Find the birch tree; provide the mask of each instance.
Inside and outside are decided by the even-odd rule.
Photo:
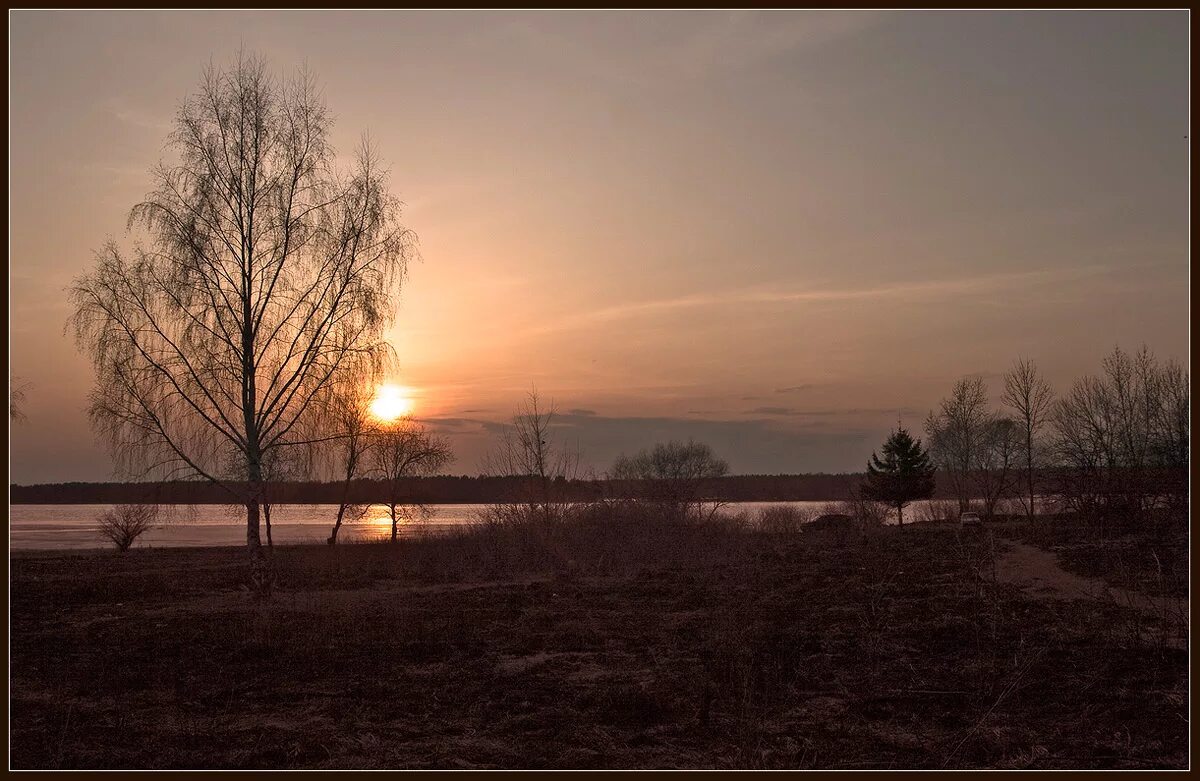
[[[136,236],[130,247],[111,241],[96,253],[94,268],[76,279],[69,291],[74,311],[70,322],[80,349],[91,357],[97,378],[88,409],[93,426],[109,447],[119,472],[164,478],[201,477],[223,485],[246,510],[246,540],[257,582],[261,574],[260,509],[263,499],[263,464],[272,451],[305,444],[306,422],[329,386],[355,378],[369,383],[386,369],[393,352],[383,336],[394,315],[398,290],[414,245],[413,235],[400,225],[400,204],[387,188],[387,172],[365,140],[344,168],[329,141],[331,120],[315,78],[305,70],[288,77],[274,76],[260,57],[242,54],[229,68],[208,67],[196,92],[182,102],[167,144],[172,158],[152,169],[153,190],[130,211],[128,227]],[[222,477],[220,466],[234,459],[244,465],[244,480],[234,483]]]

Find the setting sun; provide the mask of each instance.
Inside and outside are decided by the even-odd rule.
[[[373,416],[382,421],[391,421],[413,412],[414,404],[411,389],[404,386],[386,384],[378,388],[375,396],[370,405],[370,411]]]

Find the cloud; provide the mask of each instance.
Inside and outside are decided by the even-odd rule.
[[[916,408],[910,407],[888,408],[855,408],[808,410],[774,406],[764,406],[748,410],[745,414],[753,414],[773,416],[812,416],[817,417],[874,415],[889,414],[912,415],[921,413]]]
[[[909,301],[935,301],[948,298],[959,299],[970,296],[995,296],[1003,291],[1017,289],[1026,291],[1039,285],[1056,284],[1111,273],[1109,266],[1090,266],[1081,268],[1043,269],[950,279],[934,279],[854,289],[810,289],[776,290],[747,289],[722,292],[700,293],[662,299],[618,304],[567,316],[557,321],[529,329],[527,335],[536,335],[592,326],[604,323],[683,310],[709,307],[806,303],[831,303],[893,299]]]
[[[594,410],[576,408],[568,410],[566,414],[578,416],[593,416],[597,414]]]
[[[775,392],[781,394],[799,392],[811,389],[817,386],[810,383],[808,384],[804,384],[782,388],[776,389]]]
[[[608,24],[620,18],[609,14],[580,14],[565,22],[560,17],[524,18],[506,25],[506,32],[525,49],[552,61],[556,70],[570,69],[593,83],[624,89],[635,87],[645,89],[712,77],[716,73],[751,68],[784,54],[826,45],[853,36],[878,24],[885,14],[873,11],[805,11],[801,12],[702,11],[685,14],[643,14],[639,21],[644,34],[632,39],[621,26]]]
[[[116,100],[109,101],[108,109],[112,116],[120,122],[142,130],[149,130],[159,134],[171,131],[174,115],[172,111],[160,112],[130,103]]]
[[[556,418],[554,437],[557,444],[580,451],[583,464],[602,473],[621,453],[631,453],[659,442],[692,439],[710,444],[720,456],[727,459],[735,473],[820,472],[856,470],[886,433],[883,426],[861,426],[856,422],[791,423],[787,425],[768,419],[717,420],[693,417],[628,417],[564,413]],[[481,467],[484,456],[494,444],[495,436],[508,429],[507,424],[481,420],[466,420],[473,425],[447,426],[444,431],[458,457],[457,462],[467,469]]]

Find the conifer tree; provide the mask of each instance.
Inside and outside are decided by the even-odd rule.
[[[919,439],[914,440],[904,427],[899,427],[889,437],[882,447],[883,459],[873,452],[867,467],[867,476],[862,486],[862,491],[865,498],[884,503],[897,510],[900,526],[903,527],[903,508],[914,500],[929,498],[934,490],[934,468]]]

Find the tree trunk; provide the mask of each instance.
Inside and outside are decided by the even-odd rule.
[[[1029,497],[1028,514],[1029,521],[1032,521],[1035,515],[1034,498],[1033,464],[1032,447],[1032,437],[1027,428],[1027,440],[1026,444],[1027,462],[1027,484]]]
[[[898,525],[902,530],[904,525],[903,522],[903,505],[897,505],[898,515]]]
[[[247,509],[247,543],[251,567],[251,587],[253,591],[262,596],[268,596],[270,592],[270,583],[263,554],[260,536],[260,505],[256,492],[246,505]]]
[[[394,503],[390,508],[391,514],[391,543],[397,543],[397,507]]]
[[[338,513],[330,536],[327,540],[327,544],[332,545],[336,544],[338,532],[343,522],[344,515],[348,506],[343,502],[339,507]]]
[[[263,502],[263,514],[265,522],[267,541],[267,545],[269,549],[273,550],[273,545],[271,521],[271,503]]]
[[[247,543],[251,558],[261,557],[260,517],[260,507],[257,498],[249,500],[246,504],[247,514]]]

